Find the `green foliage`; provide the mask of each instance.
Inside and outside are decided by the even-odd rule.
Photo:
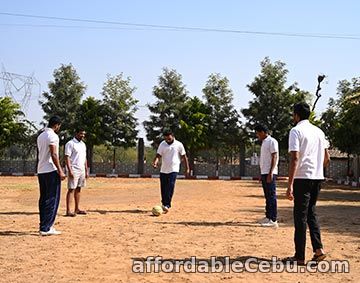
[[[101,100],[96,99],[90,96],[84,100],[80,106],[77,115],[77,125],[82,127],[86,132],[86,142],[88,146],[100,145],[104,143],[105,131],[104,133],[105,125],[103,118],[107,111],[106,107],[102,104]]]
[[[288,133],[292,126],[292,108],[294,103],[310,99],[310,93],[300,90],[295,83],[289,87],[286,87],[288,70],[285,67],[285,63],[278,61],[271,63],[270,59],[266,57],[261,63],[261,72],[248,87],[250,91],[254,96],[253,100],[249,102],[249,107],[241,111],[247,119],[246,127],[249,133],[253,133],[254,126],[259,123],[267,126],[272,133],[272,136],[277,139],[279,143],[280,151],[286,152],[288,141]]]
[[[35,132],[35,128],[33,124],[26,120],[23,113],[20,109],[20,105],[14,102],[11,98],[7,97],[1,97],[0,100],[0,150],[14,144],[25,144]]]
[[[130,86],[131,80],[128,78],[124,79],[122,73],[116,76],[111,76],[109,74],[107,80],[104,84],[102,94],[104,98],[103,102],[107,109],[106,115],[104,118],[107,126],[106,131],[106,139],[111,146],[119,146],[128,147],[136,145],[136,139],[138,131],[136,130],[137,120],[135,116],[137,100],[133,98],[133,94],[136,88]]]
[[[151,144],[155,147],[159,144],[162,139],[162,132],[164,128],[170,128],[177,137],[180,129],[180,122],[185,105],[188,98],[188,93],[182,81],[181,75],[176,72],[177,71],[164,68],[163,73],[158,80],[158,85],[153,87],[153,95],[158,99],[155,103],[147,105],[151,113],[149,120],[144,122],[144,125],[146,132],[147,139],[153,143]]]
[[[43,92],[42,96],[46,99],[40,102],[40,104],[45,113],[44,118],[47,122],[51,116],[58,115],[62,121],[62,129],[59,134],[60,138],[60,143],[63,144],[73,135],[75,126],[77,123],[77,113],[80,107],[81,99],[85,91],[85,86],[83,82],[82,83],[74,67],[70,64],[68,65],[61,65],[60,68],[54,70],[53,77],[54,75],[54,80],[48,83],[49,92]]]
[[[203,149],[208,148],[209,144],[209,140],[210,110],[198,97],[194,97],[189,99],[185,104],[183,113],[182,118],[180,121],[180,130],[177,136],[177,138],[183,142],[186,147],[187,152],[190,159],[190,165],[193,165],[194,160],[197,156],[197,152]]]
[[[209,141],[210,147],[216,150],[225,149],[230,146],[238,145],[242,138],[238,112],[234,108],[232,103],[233,99],[233,93],[230,88],[228,79],[218,74],[212,74],[209,76],[203,91],[206,102],[205,103],[208,108],[210,113],[209,132],[211,133],[211,137]]]
[[[116,151],[115,160],[118,163],[136,163],[137,161],[137,148],[135,147],[130,147],[126,148],[120,147],[116,147]],[[109,149],[110,148],[104,145],[97,145],[99,146],[94,146],[94,162],[107,162],[109,163],[113,161],[113,150]],[[151,147],[145,147],[145,156],[146,160],[151,161],[155,156],[156,155],[156,151]]]
[[[351,154],[360,154],[360,100],[359,96],[360,90],[360,77],[354,78],[351,81],[343,80],[339,82],[337,90],[338,100],[330,99],[327,110],[322,115],[323,122],[322,127],[325,132],[328,136],[332,145],[333,145],[342,151]]]

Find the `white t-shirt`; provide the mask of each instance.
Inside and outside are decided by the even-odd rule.
[[[85,171],[86,153],[86,146],[84,142],[82,141],[78,141],[74,136],[74,138],[66,143],[65,148],[65,155],[70,157],[71,166],[73,169],[78,170]]]
[[[50,145],[55,145],[57,154],[59,153],[59,138],[57,134],[55,133],[53,129],[49,128],[45,128],[43,132],[39,135],[37,139],[38,155],[38,160],[37,173],[39,174],[52,172],[57,170],[57,169],[51,157],[50,150]]]
[[[269,174],[271,167],[272,154],[275,153],[279,153],[278,143],[276,139],[268,135],[262,142],[261,148],[260,161],[260,168],[261,174]],[[277,157],[276,163],[275,167],[273,171],[273,174],[278,174],[278,163],[279,157]]]
[[[160,172],[168,174],[174,172],[179,172],[180,169],[181,157],[182,156],[186,154],[185,149],[182,143],[174,139],[174,142],[170,145],[165,142],[167,141],[162,141],[159,146],[157,152],[162,158],[161,163],[161,167]]]
[[[295,127],[291,129],[289,137],[289,152],[294,151],[299,152],[299,157],[298,166],[296,170],[294,178],[297,179],[305,179],[320,180],[324,179],[324,169],[323,165],[325,154],[325,149],[329,147],[329,144],[325,137],[325,135],[321,129],[313,125],[307,120],[301,120]]]

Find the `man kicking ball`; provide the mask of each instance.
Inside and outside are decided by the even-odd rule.
[[[156,156],[152,163],[153,168],[157,168],[159,160],[161,159],[160,180],[161,187],[162,207],[164,214],[168,212],[171,206],[171,202],[174,192],[175,184],[178,172],[179,172],[181,160],[183,160],[185,167],[185,174],[188,175],[189,173],[189,165],[184,146],[181,142],[176,140],[172,132],[168,130],[163,132],[164,140],[160,144],[158,148]]]

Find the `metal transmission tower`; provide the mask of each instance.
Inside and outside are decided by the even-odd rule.
[[[0,74],[0,79],[3,80],[4,86],[4,95],[12,98],[13,100],[21,105],[22,111],[26,113],[27,109],[29,105],[32,94],[33,87],[38,87],[38,96],[40,96],[41,88],[39,81],[35,78],[33,74],[29,76],[22,75],[8,72],[7,73],[5,69],[2,65],[2,70]]]

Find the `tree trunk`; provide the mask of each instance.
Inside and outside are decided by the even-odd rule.
[[[240,154],[239,158],[240,176],[245,176],[245,143],[243,142],[242,141],[240,145],[239,156]]]
[[[190,174],[191,176],[195,176],[196,175],[195,168],[194,160],[195,158],[194,159],[195,154],[191,152],[189,152],[189,160]]]
[[[87,155],[88,165],[90,173],[93,173],[93,149],[94,145],[88,145],[87,148]]]
[[[113,152],[113,159],[112,170],[112,174],[115,174],[116,162],[116,148],[114,145]]]

